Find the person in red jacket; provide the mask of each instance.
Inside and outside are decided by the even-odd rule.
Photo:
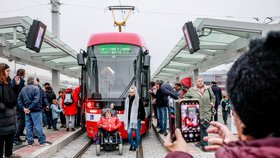
[[[75,88],[73,94],[77,99],[77,110],[78,112],[76,116],[75,117],[75,127],[80,127],[81,125],[81,114],[82,116],[81,111],[80,96],[80,90],[81,86],[79,86]]]
[[[98,124],[99,127],[101,127],[101,131],[104,135],[105,132],[105,136],[108,136],[110,134],[115,134],[117,132],[121,125],[121,123],[118,118],[118,117],[113,115],[110,109],[106,110],[102,117],[100,119],[97,124]],[[110,137],[109,141],[111,141],[112,141],[112,137]],[[105,139],[105,142],[107,142],[108,140],[109,139]]]
[[[78,112],[77,107],[78,102],[78,98],[73,91],[71,85],[68,85],[66,90],[62,98],[62,108],[64,109],[64,113],[66,118],[66,131],[70,131],[69,130],[71,127],[71,131],[75,131],[74,124],[75,126],[75,116]],[[71,121],[71,125],[70,123]]]

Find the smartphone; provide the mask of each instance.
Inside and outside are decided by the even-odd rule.
[[[15,79],[16,81],[20,80],[20,76],[16,76]]]
[[[183,137],[184,138],[186,142],[197,142],[201,140],[200,120],[199,101],[196,99],[181,99],[179,103],[175,105],[175,116],[176,114],[175,123],[175,128],[179,128],[181,130]]]

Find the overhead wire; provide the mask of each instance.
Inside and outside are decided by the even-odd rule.
[[[209,15],[203,14],[193,14],[187,13],[169,12],[165,12],[147,11],[138,11],[138,13],[147,14],[151,14],[168,15],[175,15],[186,16],[203,17],[213,17],[230,18],[234,18],[232,19],[240,18],[247,19],[264,18],[271,17],[273,19],[280,19],[280,16],[262,16],[264,17],[255,16],[249,17],[251,16],[243,16],[225,15],[219,15],[207,14]],[[86,8],[90,8],[95,9],[104,10],[104,8],[92,6],[87,5],[83,5],[66,2],[66,3],[63,2],[64,5],[74,6]],[[122,11],[122,17],[124,20],[124,11]],[[120,6],[122,5],[120,0],[119,1]]]
[[[262,16],[264,17],[255,16],[249,17],[251,16],[242,16],[224,15],[226,16],[217,15],[195,14],[186,13],[170,12],[165,12],[147,11],[139,11],[140,14],[150,14],[169,15],[176,15],[185,16],[183,15],[198,17],[212,17],[231,18],[241,18],[250,19],[254,19],[258,22],[260,22],[260,18],[267,20],[269,18],[270,18],[274,21],[275,20],[279,20],[280,22],[280,17],[279,15],[275,16]],[[33,0],[35,1],[39,4],[26,7],[15,9],[10,10],[0,11],[0,13],[4,13],[13,12],[21,10],[25,10],[42,6],[50,10],[52,9],[46,6],[50,4],[48,3],[43,3],[38,0]],[[94,9],[100,10],[104,10],[104,8],[94,6],[75,4],[73,3],[63,2],[61,4],[70,6],[74,6],[78,7]],[[124,20],[124,12],[122,9],[122,17]],[[120,5],[122,5],[120,0],[119,1]]]
[[[259,17],[241,16],[225,15],[215,15],[207,14],[209,15],[203,14],[194,14],[184,13],[168,12],[163,12],[147,11],[139,11],[140,15],[141,13],[144,14],[151,14],[168,15],[175,15],[186,16],[184,15],[198,17],[198,16],[203,17],[213,17],[230,18],[234,18],[232,19],[236,18],[251,19],[260,20],[260,18],[268,19],[269,18],[276,19],[280,19],[280,16],[267,16]]]
[[[125,11],[121,10],[122,18],[124,22],[124,12]],[[121,0],[119,0],[120,7],[121,5],[122,7]]]
[[[48,10],[52,10],[49,6],[48,8],[49,3],[46,4],[42,3],[38,0],[34,0],[35,2],[48,9]]]
[[[71,6],[75,6],[80,7],[93,9],[104,10],[104,8],[92,6],[84,5],[69,3],[63,3],[65,2],[61,3],[61,4]]]
[[[0,11],[0,13],[4,13],[13,12],[17,11],[30,9],[33,8],[41,7],[41,5],[34,5],[30,6],[21,8],[14,9],[2,11]]]

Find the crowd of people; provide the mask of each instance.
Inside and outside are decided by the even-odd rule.
[[[228,73],[226,86],[227,90],[227,94],[222,97],[222,93],[216,82],[213,81],[211,86],[205,85],[202,77],[196,77],[194,86],[187,86],[180,83],[175,83],[174,89],[169,83],[165,83],[160,80],[151,83],[151,88],[149,91],[152,97],[153,112],[157,122],[158,131],[157,132],[166,136],[165,146],[170,153],[165,158],[190,158],[189,150],[180,130],[176,129],[175,133],[176,141],[172,140],[170,134],[167,130],[167,122],[168,114],[174,114],[173,100],[188,99],[197,99],[199,103],[200,119],[200,127],[202,140],[195,145],[205,151],[216,151],[215,155],[217,158],[224,157],[232,158],[249,157],[260,157],[275,158],[280,157],[280,126],[274,123],[278,118],[280,92],[278,88],[280,85],[280,48],[278,44],[280,40],[280,32],[270,32],[266,38],[252,40],[248,51],[238,58],[233,65]],[[24,128],[26,128],[26,139],[29,146],[34,146],[34,137],[37,137],[41,146],[51,145],[46,139],[43,127],[47,125],[48,129],[59,130],[57,127],[57,121],[60,117],[61,123],[60,128],[66,128],[66,131],[75,131],[75,121],[78,125],[80,121],[75,119],[79,110],[78,106],[80,87],[74,89],[69,85],[65,91],[58,91],[59,97],[57,98],[50,84],[46,83],[41,88],[39,79],[33,76],[29,76],[25,85],[25,70],[19,69],[16,76],[12,79],[9,77],[10,69],[7,64],[1,63],[0,66],[0,155],[5,155],[5,157],[17,157],[12,154],[13,143],[20,144],[21,140],[20,136],[24,136]],[[139,146],[141,137],[140,133],[141,127],[145,120],[145,115],[144,104],[140,98],[136,87],[132,86],[129,90],[129,94],[125,101],[124,125],[127,132],[131,151],[136,151]],[[117,117],[110,111],[106,111],[98,123],[100,127],[109,132],[114,132],[122,125]],[[229,111],[232,111],[237,129],[238,137],[235,137],[227,128],[227,119]],[[218,122],[218,108],[221,104],[223,119],[223,124]],[[134,130],[137,138],[135,139],[131,138]]]
[[[57,122],[60,117],[61,123],[60,128],[66,128],[66,131],[75,131],[75,126],[80,126],[80,121],[77,116],[79,106],[78,105],[80,88],[78,87],[73,90],[70,84],[65,91],[58,91],[59,97],[57,98],[50,84],[51,83],[46,83],[41,87],[39,79],[33,76],[29,76],[25,82],[25,69],[18,69],[16,75],[12,80],[10,77],[10,69],[8,65],[4,63],[0,63],[0,156],[5,155],[5,157],[18,157],[12,153],[13,145],[20,145],[23,141],[27,141],[29,147],[34,146],[34,139],[38,139],[39,144],[41,147],[53,144],[47,140],[43,127],[48,126],[47,129],[50,130],[58,131]],[[66,106],[65,102],[68,94],[70,94],[70,99]],[[25,139],[21,138],[25,135]],[[24,134],[24,128],[26,132]]]

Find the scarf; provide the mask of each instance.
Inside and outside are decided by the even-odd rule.
[[[129,129],[128,128],[128,124],[129,124],[129,128],[132,128],[137,129],[137,125],[138,121],[137,120],[138,116],[139,102],[139,97],[137,96],[136,95],[132,103],[130,114],[130,119],[128,123],[128,119],[129,105],[129,100],[130,98],[128,97],[126,98],[125,103],[125,121],[124,119],[125,130]]]

